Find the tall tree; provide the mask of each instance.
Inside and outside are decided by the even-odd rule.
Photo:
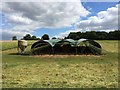
[[[48,34],[44,34],[41,38],[43,40],[49,40],[49,35]]]
[[[36,36],[33,35],[31,38],[32,40],[36,40],[37,39]]]
[[[13,35],[12,40],[17,40],[17,38],[18,37],[14,36]]]
[[[116,31],[112,31],[108,33],[104,31],[96,31],[82,32],[83,33],[79,32],[72,32],[65,38],[69,39],[72,39],[77,40],[83,38],[88,39],[101,40],[120,40],[120,36],[119,38],[120,34],[120,30],[114,30]]]
[[[26,34],[23,38],[25,40],[31,40],[31,35],[30,34]]]
[[[54,39],[58,39],[55,37],[51,38]]]

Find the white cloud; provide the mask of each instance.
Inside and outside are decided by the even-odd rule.
[[[118,29],[118,5],[117,5],[114,7],[108,8],[106,11],[102,11],[97,14],[97,16],[92,16],[90,17],[86,20],[81,20],[80,22],[76,23],[77,28],[75,29],[77,30],[69,30],[65,32],[60,33],[58,36],[55,37],[63,38],[67,36],[69,36],[67,35],[71,32],[77,32],[81,31],[82,32],[94,30],[95,31],[107,31],[105,32],[113,31]]]
[[[9,21],[9,23],[22,24],[31,24],[32,22],[32,20],[31,19],[20,16],[14,15],[10,15],[9,17],[8,15]]]
[[[89,31],[93,30],[98,31],[109,31],[113,30],[111,31],[119,29],[118,28],[118,5],[117,5],[114,7],[109,8],[105,11],[102,11],[97,14],[97,16],[92,16],[87,19],[88,20],[82,20],[78,23],[75,25],[79,28],[77,29],[82,29],[82,31]]]
[[[3,13],[7,14],[7,15],[9,22],[13,23],[15,24],[20,22],[21,23],[31,24],[38,23],[39,27],[53,27],[51,28],[62,27],[67,26],[75,22],[82,16],[87,16],[89,13],[80,3],[76,2],[50,2],[52,3],[48,2],[42,2],[38,3],[38,2],[33,3],[29,2],[11,2],[7,3],[4,3],[3,6]],[[33,23],[30,23],[31,22]]]
[[[68,31],[60,33],[59,35],[53,36],[59,38],[64,38],[69,35],[70,32],[78,32],[82,30],[68,30]]]
[[[18,39],[22,38],[20,37],[22,36],[28,33],[28,32],[15,31],[9,30],[11,31],[7,30],[2,30],[2,32],[1,31],[0,33],[2,33],[2,38],[4,40],[11,40],[13,36],[17,36]]]
[[[55,2],[10,2],[2,3],[2,11],[6,18],[8,23],[12,24],[14,26],[8,30],[16,30],[16,32],[21,30],[21,32],[25,30],[30,31],[28,30],[32,31],[36,29],[37,28],[59,28],[69,26],[74,23],[76,23],[79,19],[81,17],[86,17],[90,12],[85,9],[82,5],[79,0],[75,0],[79,2],[56,2],[56,0],[51,0]],[[74,0],[70,0],[72,1]]]

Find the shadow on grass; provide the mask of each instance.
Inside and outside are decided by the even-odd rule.
[[[23,54],[19,53],[11,53],[7,55],[18,55],[27,56],[31,54],[27,53],[21,53]]]

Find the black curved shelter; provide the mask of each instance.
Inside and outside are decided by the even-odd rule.
[[[77,41],[75,41],[71,39],[62,39],[64,40],[57,39],[53,39],[51,40],[40,40],[34,43],[31,48],[33,54],[37,55],[42,54],[94,54],[96,55],[101,54],[102,50],[102,46],[101,48],[100,44],[93,40],[84,39],[80,39]]]

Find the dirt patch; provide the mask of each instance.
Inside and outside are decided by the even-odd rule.
[[[101,57],[97,55],[34,55],[31,57],[40,57],[47,58],[45,57],[50,58],[52,57],[53,58],[62,58],[75,57],[87,57],[85,56],[90,57]]]

